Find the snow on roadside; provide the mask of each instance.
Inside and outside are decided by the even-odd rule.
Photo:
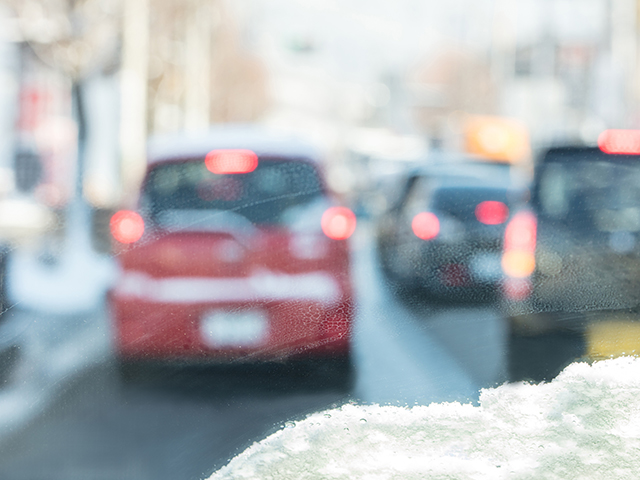
[[[377,479],[400,478],[496,479],[505,478],[534,479],[581,479],[634,478],[640,469],[640,360],[628,357],[588,364],[575,362],[551,382],[535,385],[520,383],[482,390],[479,406],[454,402],[408,408],[389,406],[348,404],[340,408],[313,414],[301,421],[287,423],[282,429],[246,450],[213,475],[210,479],[309,479],[356,478]]]
[[[44,264],[31,252],[18,250],[10,257],[8,267],[8,291],[10,302],[28,310],[49,314],[73,314],[92,311],[100,304],[108,287],[112,282],[115,275],[115,267],[112,260],[105,256],[100,256],[90,251],[70,249],[63,254],[57,264],[52,266]]]
[[[10,303],[20,305],[20,308],[47,314],[74,314],[91,312],[100,305],[107,290],[115,281],[117,270],[113,258],[103,254],[96,253],[92,246],[90,226],[91,222],[91,213],[88,205],[76,200],[69,207],[63,247],[59,257],[51,264],[42,261],[39,250],[16,249],[10,254],[7,269],[7,289]]]

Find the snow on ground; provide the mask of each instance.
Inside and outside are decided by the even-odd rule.
[[[621,358],[592,364],[574,363],[551,382],[537,385],[525,384],[506,384],[496,388],[482,390],[479,406],[454,402],[410,407],[347,404],[337,409],[312,414],[302,421],[286,423],[282,429],[246,450],[213,475],[210,479],[272,479],[355,478],[378,479],[399,478],[496,479],[507,478],[530,479],[603,479],[634,478],[640,470],[640,373],[640,358]]]
[[[113,276],[113,266],[108,258],[102,258],[90,252],[69,250],[65,252],[57,265],[51,266],[45,264],[29,252],[18,252],[9,261],[9,292],[11,303],[19,304],[23,308],[45,313],[68,314],[91,311],[100,303]]]
[[[61,254],[52,265],[42,261],[40,252],[31,250],[15,250],[9,258],[7,277],[8,281],[8,293],[10,302],[28,310],[49,314],[74,314],[93,311],[101,303],[107,290],[116,277],[116,269],[113,259],[105,255],[97,254],[91,246],[89,226],[91,222],[87,205],[74,205],[70,212],[67,234]]]

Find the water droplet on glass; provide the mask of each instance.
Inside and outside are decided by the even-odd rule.
[[[285,422],[285,428],[294,428],[295,426],[295,422],[291,421],[287,421],[289,422]]]
[[[331,415],[329,414],[324,414],[324,417],[327,418],[331,418]]]
[[[367,420],[365,418],[361,418],[360,421],[362,423],[367,423]]]

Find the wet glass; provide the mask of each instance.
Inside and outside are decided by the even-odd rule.
[[[189,161],[157,166],[148,174],[143,192],[143,203],[149,211],[152,218],[157,218],[169,210],[214,210],[229,211],[243,216],[254,224],[278,224],[283,222],[287,216],[287,212],[296,207],[302,208],[312,202],[322,198],[323,190],[315,167],[303,160],[297,161],[286,161],[264,158],[259,160],[257,168],[252,173],[231,174],[216,174],[207,169],[203,158]]]
[[[602,362],[640,352],[640,95],[637,88],[640,5],[634,0],[342,0],[28,0],[3,0],[0,9],[0,479],[205,479],[226,465],[219,478],[280,476],[346,478],[462,475],[475,469],[490,478],[528,475],[543,479],[549,466],[560,479],[572,475],[571,465],[553,459],[568,445],[579,445],[575,470],[598,463],[602,476],[633,465],[636,446],[635,378],[640,378],[633,360]],[[510,440],[523,434],[522,451]]]

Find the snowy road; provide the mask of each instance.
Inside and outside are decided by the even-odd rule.
[[[359,300],[358,321],[355,333],[356,364],[358,374],[353,394],[346,396],[338,392],[287,385],[274,389],[269,378],[254,372],[191,372],[187,377],[152,379],[142,385],[122,386],[104,349],[108,329],[104,312],[97,312],[84,334],[57,343],[60,366],[67,360],[67,376],[61,366],[48,385],[41,385],[25,400],[48,405],[24,429],[5,436],[0,446],[0,479],[202,479],[254,441],[279,428],[288,420],[300,418],[309,413],[351,400],[363,403],[384,403],[406,405],[427,404],[433,401],[474,401],[481,387],[494,385],[502,379],[503,332],[497,315],[488,307],[433,307],[416,298],[400,300],[390,290],[380,276],[368,236],[362,235],[355,240],[354,274]],[[48,338],[70,320],[63,317],[48,319]],[[46,318],[32,317],[31,322],[43,322]],[[51,352],[42,365],[50,365]],[[88,350],[102,353],[92,357]],[[3,399],[0,395],[0,420]]]

